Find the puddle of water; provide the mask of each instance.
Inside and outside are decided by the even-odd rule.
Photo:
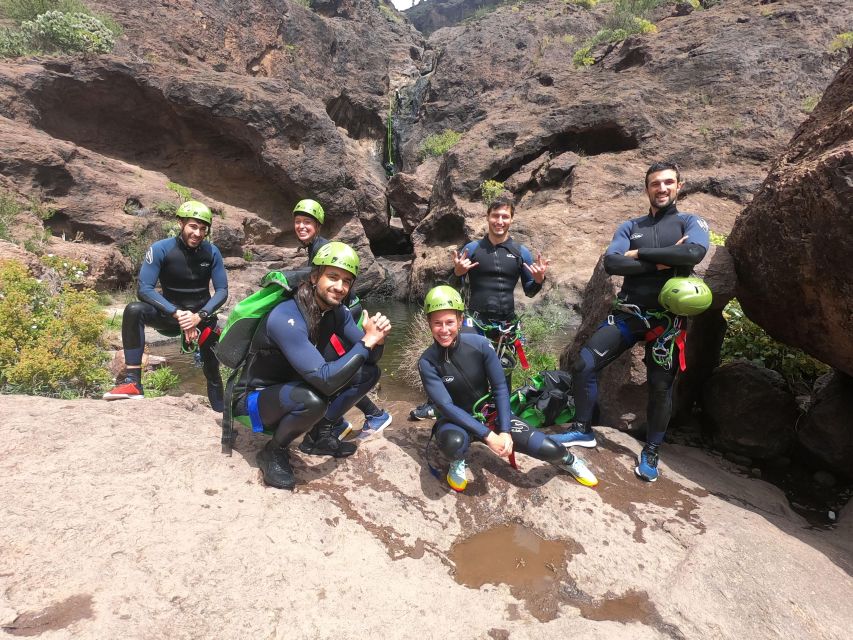
[[[455,566],[454,580],[473,589],[488,584],[506,583],[515,597],[524,601],[531,614],[542,622],[557,617],[559,602],[559,583],[565,576],[565,563],[574,551],[567,542],[558,540],[545,540],[534,531],[519,524],[509,524],[476,534],[454,545],[450,552],[450,558]]]
[[[92,595],[85,594],[73,596],[62,602],[51,605],[39,612],[28,612],[17,616],[13,622],[2,627],[10,635],[19,636],[35,636],[49,631],[63,629],[75,622],[82,619],[89,619],[93,617],[92,604]]]

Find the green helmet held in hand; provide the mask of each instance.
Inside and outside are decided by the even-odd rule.
[[[344,243],[335,241],[327,243],[319,249],[312,262],[313,266],[332,266],[340,268],[347,271],[357,278],[358,274],[360,261],[358,256],[354,250],[348,245]]]
[[[673,277],[668,280],[662,288],[658,298],[659,303],[668,311],[677,315],[688,316],[698,315],[708,309],[712,302],[712,293],[709,287],[698,277]]]
[[[325,215],[323,207],[317,201],[310,199],[303,199],[296,204],[293,210],[293,215],[302,214],[313,218],[321,225],[324,223]]]
[[[465,307],[460,293],[450,286],[446,285],[442,285],[432,288],[426,295],[424,305],[424,312],[428,315],[433,312],[443,310],[455,310],[460,312],[464,311]]]
[[[209,227],[212,223],[212,212],[206,205],[198,201],[191,200],[183,203],[179,206],[176,212],[176,216],[180,218],[192,218],[206,223]]]

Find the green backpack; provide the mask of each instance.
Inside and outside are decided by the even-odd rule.
[[[308,276],[310,270],[298,270],[289,272],[274,271],[267,274],[261,280],[261,289],[241,300],[229,314],[215,350],[216,357],[222,365],[232,370],[225,387],[225,403],[222,421],[222,453],[230,455],[236,435],[233,426],[234,419],[239,417],[233,415],[233,398],[235,385],[239,379],[249,354],[254,336],[264,317],[268,314],[280,303],[293,297],[299,284]]]

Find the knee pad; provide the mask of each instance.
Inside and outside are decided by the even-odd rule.
[[[450,458],[456,458],[465,449],[467,444],[465,434],[458,430],[454,429],[446,429],[439,432],[437,439],[439,448],[443,454]]]
[[[538,458],[545,461],[553,463],[559,461],[565,456],[567,451],[564,447],[553,440],[549,437],[543,437],[541,441],[538,444]],[[540,432],[536,432],[536,435],[545,435]],[[532,437],[530,445],[534,444]]]
[[[134,322],[138,322],[143,314],[149,306],[148,304],[140,301],[135,301],[126,306],[123,313],[123,319]]]
[[[301,385],[289,391],[291,399],[294,403],[303,404],[303,409],[299,412],[311,419],[318,420],[325,414],[328,404],[328,400],[306,386]]]
[[[367,384],[368,382],[373,386],[378,382],[381,376],[381,370],[376,364],[370,363],[366,363],[363,367],[363,372],[364,380]]]

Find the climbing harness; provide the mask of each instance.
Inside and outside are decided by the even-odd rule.
[[[645,337],[646,342],[654,341],[651,350],[653,362],[666,369],[670,369],[672,365],[675,345],[679,346],[679,367],[682,371],[686,370],[686,336],[685,317],[667,311],[651,310],[643,310],[637,305],[625,303],[617,298],[614,302],[612,307],[614,312],[621,312],[639,318],[644,324],[647,330]],[[628,328],[611,313],[607,319],[607,324],[617,327],[629,343],[633,339]],[[659,321],[665,321],[666,326],[656,326],[653,330],[649,318]]]

